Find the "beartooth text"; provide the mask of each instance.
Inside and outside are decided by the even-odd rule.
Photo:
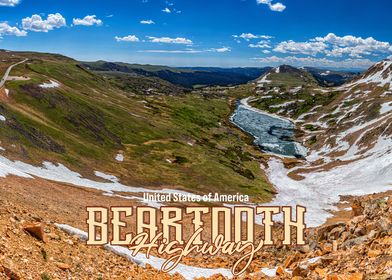
[[[298,205],[295,210],[288,206],[269,206],[251,207],[247,206],[223,207],[163,207],[159,209],[147,207],[113,207],[109,209],[104,207],[87,207],[88,221],[88,245],[104,245],[108,244],[120,246],[127,246],[135,256],[142,251],[148,257],[153,249],[159,254],[167,256],[166,261],[162,266],[162,271],[168,272],[174,269],[180,262],[182,258],[194,253],[213,256],[219,253],[230,255],[241,252],[241,257],[235,264],[232,269],[234,276],[243,273],[250,264],[256,252],[260,250],[266,245],[275,245],[273,235],[274,218],[279,214],[282,218],[284,232],[283,238],[280,242],[284,245],[305,245],[304,234],[306,228],[305,219],[306,208]],[[256,218],[260,218],[264,231],[264,239],[255,240],[255,234]],[[184,225],[185,215],[190,215],[191,221]],[[126,232],[132,223],[136,232]],[[205,220],[209,221],[209,231],[206,235]],[[185,241],[184,233],[185,229],[189,237]],[[111,229],[111,237],[109,240],[109,229]],[[209,236],[207,242],[204,235]],[[245,267],[239,263],[246,263]]]

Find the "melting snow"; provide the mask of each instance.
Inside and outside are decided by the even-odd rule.
[[[270,83],[272,82],[269,80],[267,80],[267,78],[269,74],[264,75],[258,82],[257,81],[258,85],[264,85],[266,82],[267,84]]]
[[[131,256],[133,252],[125,247],[121,246],[105,245],[104,248],[109,251],[113,252],[115,254],[125,258],[130,261],[140,266],[144,267],[148,264],[156,269],[160,270],[162,265],[166,260],[154,256],[150,256],[148,259],[143,253],[139,253],[135,256]],[[220,268],[213,269],[209,268],[202,268],[180,264],[169,273],[172,275],[178,273],[188,280],[203,277],[208,278],[216,274],[221,274],[228,278],[232,278],[232,274],[230,269]],[[70,235],[74,235],[78,236],[82,240],[87,240],[88,236],[87,233],[79,229],[63,224],[54,224],[61,230],[62,230]]]
[[[330,71],[327,71],[320,74],[322,76],[326,76],[330,74]]]
[[[304,102],[304,100],[296,100],[294,101],[290,101],[280,104],[275,105],[271,105],[270,108],[281,108],[286,107],[290,105],[294,104],[298,102]]]
[[[124,161],[124,156],[121,154],[117,154],[115,158],[117,160],[115,161],[122,162]]]
[[[288,91],[291,93],[298,93],[300,90],[301,92],[302,86],[298,86],[298,87],[293,88]]]
[[[39,85],[39,87],[48,89],[49,88],[56,88],[60,86],[61,85],[57,82],[52,80],[51,79],[49,83],[43,83]]]
[[[392,102],[389,102],[385,103],[381,105],[380,114],[384,114],[389,112],[392,111]]]
[[[388,191],[392,189],[392,139],[387,139],[381,138],[372,149],[367,152],[362,159],[325,171],[302,174],[305,178],[300,181],[293,180],[287,175],[291,170],[286,169],[280,159],[270,159],[266,173],[270,181],[276,188],[278,193],[272,203],[268,203],[268,205],[292,205],[290,206],[302,205],[307,207],[307,212],[306,217],[308,226],[317,226],[323,224],[331,215],[327,210],[336,210],[335,203],[339,202],[339,195],[363,195],[371,193]]]
[[[277,268],[269,269],[271,268],[263,268],[262,267],[261,272],[264,274],[269,277],[275,277],[276,275]]]
[[[349,84],[352,86],[357,85],[363,83],[370,84],[368,83],[373,83],[377,84],[382,87],[388,84],[391,86],[389,87],[392,91],[392,74],[390,69],[390,73],[386,74],[386,78],[384,77],[387,71],[388,71],[392,65],[392,61],[387,60],[387,61],[380,62],[380,63],[376,65],[382,64],[383,69],[374,73],[370,73],[372,74],[368,76],[363,76],[360,80],[353,82],[355,83]]]
[[[117,177],[113,175],[109,175],[99,171],[95,171],[94,174],[98,177],[102,178],[111,182],[118,182],[118,178]]]
[[[50,162],[44,162],[42,167],[32,165],[19,161],[12,161],[0,155],[0,177],[5,177],[9,175],[13,175],[28,178],[37,177],[57,182],[71,184],[77,186],[103,191],[102,192],[107,195],[112,195],[116,192],[131,193],[144,193],[179,194],[188,195],[188,192],[170,189],[155,190],[138,187],[134,187],[121,184],[115,176],[96,171],[95,175],[111,182],[99,182],[84,178],[79,173],[72,171],[63,165],[61,164],[56,165]]]

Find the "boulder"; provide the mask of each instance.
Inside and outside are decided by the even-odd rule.
[[[71,269],[71,265],[64,263],[58,262],[60,263],[56,263],[56,266],[62,270],[69,270]]]
[[[352,202],[351,206],[352,208],[352,213],[354,217],[357,216],[362,215],[364,210],[364,209],[360,200],[356,199]]]
[[[23,229],[34,237],[41,241],[46,242],[47,240],[46,235],[44,231],[44,228],[42,224],[37,222],[27,222],[23,224]]]

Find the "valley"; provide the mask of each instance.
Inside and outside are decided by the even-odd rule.
[[[49,244],[33,243],[35,257],[51,275],[64,276],[67,272],[87,280],[92,275],[109,275],[90,261],[90,276],[74,255],[99,256],[106,265],[111,262],[124,266],[122,255],[134,262],[142,262],[148,269],[140,268],[134,264],[130,270],[116,271],[119,280],[138,275],[137,270],[147,278],[190,279],[196,276],[217,279],[219,274],[229,277],[234,258],[225,259],[218,256],[215,262],[199,257],[186,259],[176,275],[167,275],[157,271],[160,260],[131,259],[129,252],[114,248],[105,248],[117,254],[111,254],[98,248],[88,250],[82,241],[85,237],[85,207],[92,203],[106,205],[146,205],[158,208],[164,204],[143,202],[143,194],[157,193],[163,196],[177,193],[185,196],[215,192],[227,195],[250,195],[250,205],[303,205],[307,207],[308,239],[314,243],[320,231],[328,232],[328,237],[310,251],[300,247],[268,249],[255,259],[255,265],[250,268],[245,277],[263,279],[268,275],[289,278],[299,271],[306,277],[318,274],[312,267],[313,262],[324,269],[326,275],[334,270],[333,264],[320,261],[334,253],[344,260],[346,248],[352,248],[354,254],[358,248],[345,242],[363,236],[378,241],[383,251],[390,240],[380,233],[390,230],[384,222],[392,208],[390,199],[392,163],[391,121],[392,115],[392,66],[389,60],[380,62],[362,74],[315,69],[303,69],[285,65],[275,68],[228,70],[239,79],[232,83],[220,79],[223,69],[179,69],[101,62],[91,63],[81,62],[56,54],[1,51],[1,70],[15,65],[8,74],[15,78],[7,80],[2,89],[0,109],[0,190],[2,201],[12,213],[0,213],[6,232],[11,231],[29,241],[34,237],[24,234],[24,221],[45,223],[50,240]],[[8,262],[1,265],[24,276],[26,268],[11,249],[7,249]],[[367,227],[362,236],[351,228],[370,223],[370,214],[379,213],[378,224],[373,227],[380,235],[374,235]],[[42,260],[42,249],[53,256],[63,249],[71,255],[55,259],[56,267],[47,268],[47,260]],[[363,220],[350,221],[356,216],[356,196],[361,196]],[[194,75],[195,80],[186,84],[171,80],[183,76]],[[343,228],[332,242],[330,234],[335,228]],[[340,246],[330,250],[325,248],[337,240]],[[208,72],[207,83],[198,81]],[[9,233],[9,242],[16,242],[15,236]],[[263,228],[257,227],[257,235],[263,234]],[[43,274],[40,268],[34,268],[37,274]],[[281,223],[276,223],[276,228],[281,229]],[[336,226],[325,230],[331,223]],[[71,267],[64,269],[64,263]]]
[[[30,164],[39,166],[44,162],[60,163],[90,179],[101,180],[94,175],[94,170],[117,176],[125,184],[153,188],[170,187],[184,190],[191,189],[197,193],[202,193],[206,190],[221,191],[231,193],[243,192],[251,195],[257,200],[268,200],[271,196],[271,188],[265,180],[256,158],[263,157],[251,144],[245,144],[247,136],[234,127],[226,118],[232,112],[227,95],[211,96],[194,93],[184,94],[167,93],[148,95],[134,93],[125,85],[121,86],[119,81],[114,81],[80,67],[76,61],[60,56],[40,54],[17,53],[21,60],[27,57],[29,61],[14,68],[11,74],[15,76],[28,76],[30,80],[8,81],[6,85],[9,94],[2,106],[0,112],[6,119],[0,134],[3,155],[10,159],[18,159]],[[42,87],[41,85],[54,82],[59,86],[53,87]]]

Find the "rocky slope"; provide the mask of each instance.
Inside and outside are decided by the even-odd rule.
[[[342,221],[335,221],[307,232],[308,245],[295,248],[284,248],[263,253],[262,258],[271,270],[264,270],[256,267],[253,273],[243,279],[321,279],[336,280],[390,279],[392,272],[392,197],[364,196],[352,200],[352,210],[350,210],[350,216]],[[266,277],[267,271],[271,277]]]
[[[97,199],[99,195],[52,183],[51,187],[41,180],[36,183],[42,189],[41,193],[29,197],[34,187],[27,180],[13,179],[7,181],[8,188],[2,182],[0,216],[0,279],[160,279],[185,279],[180,274],[170,275],[162,273],[148,265],[144,268],[133,263],[124,256],[120,256],[101,247],[89,246],[75,234],[61,230],[55,223],[70,223],[75,220],[74,227],[84,228],[83,221],[77,218],[81,210],[68,207],[83,206],[83,200]],[[354,280],[361,279],[390,279],[392,259],[392,192],[359,197],[346,197],[339,213],[325,225],[307,230],[306,235],[307,246],[286,246],[268,247],[256,254],[250,267],[245,274],[233,279],[327,279],[331,280],[340,279]],[[207,257],[199,255],[193,258],[187,258],[183,261],[197,270],[202,267],[230,269],[239,256],[225,256]],[[101,205],[119,205],[119,198],[108,198]],[[274,239],[279,239],[283,225],[277,224],[274,230]],[[216,275],[204,279],[226,279],[216,269]],[[59,199],[62,192],[66,203],[52,203],[54,199]],[[262,238],[263,232],[258,230],[256,236]],[[50,205],[50,212],[45,206]]]

